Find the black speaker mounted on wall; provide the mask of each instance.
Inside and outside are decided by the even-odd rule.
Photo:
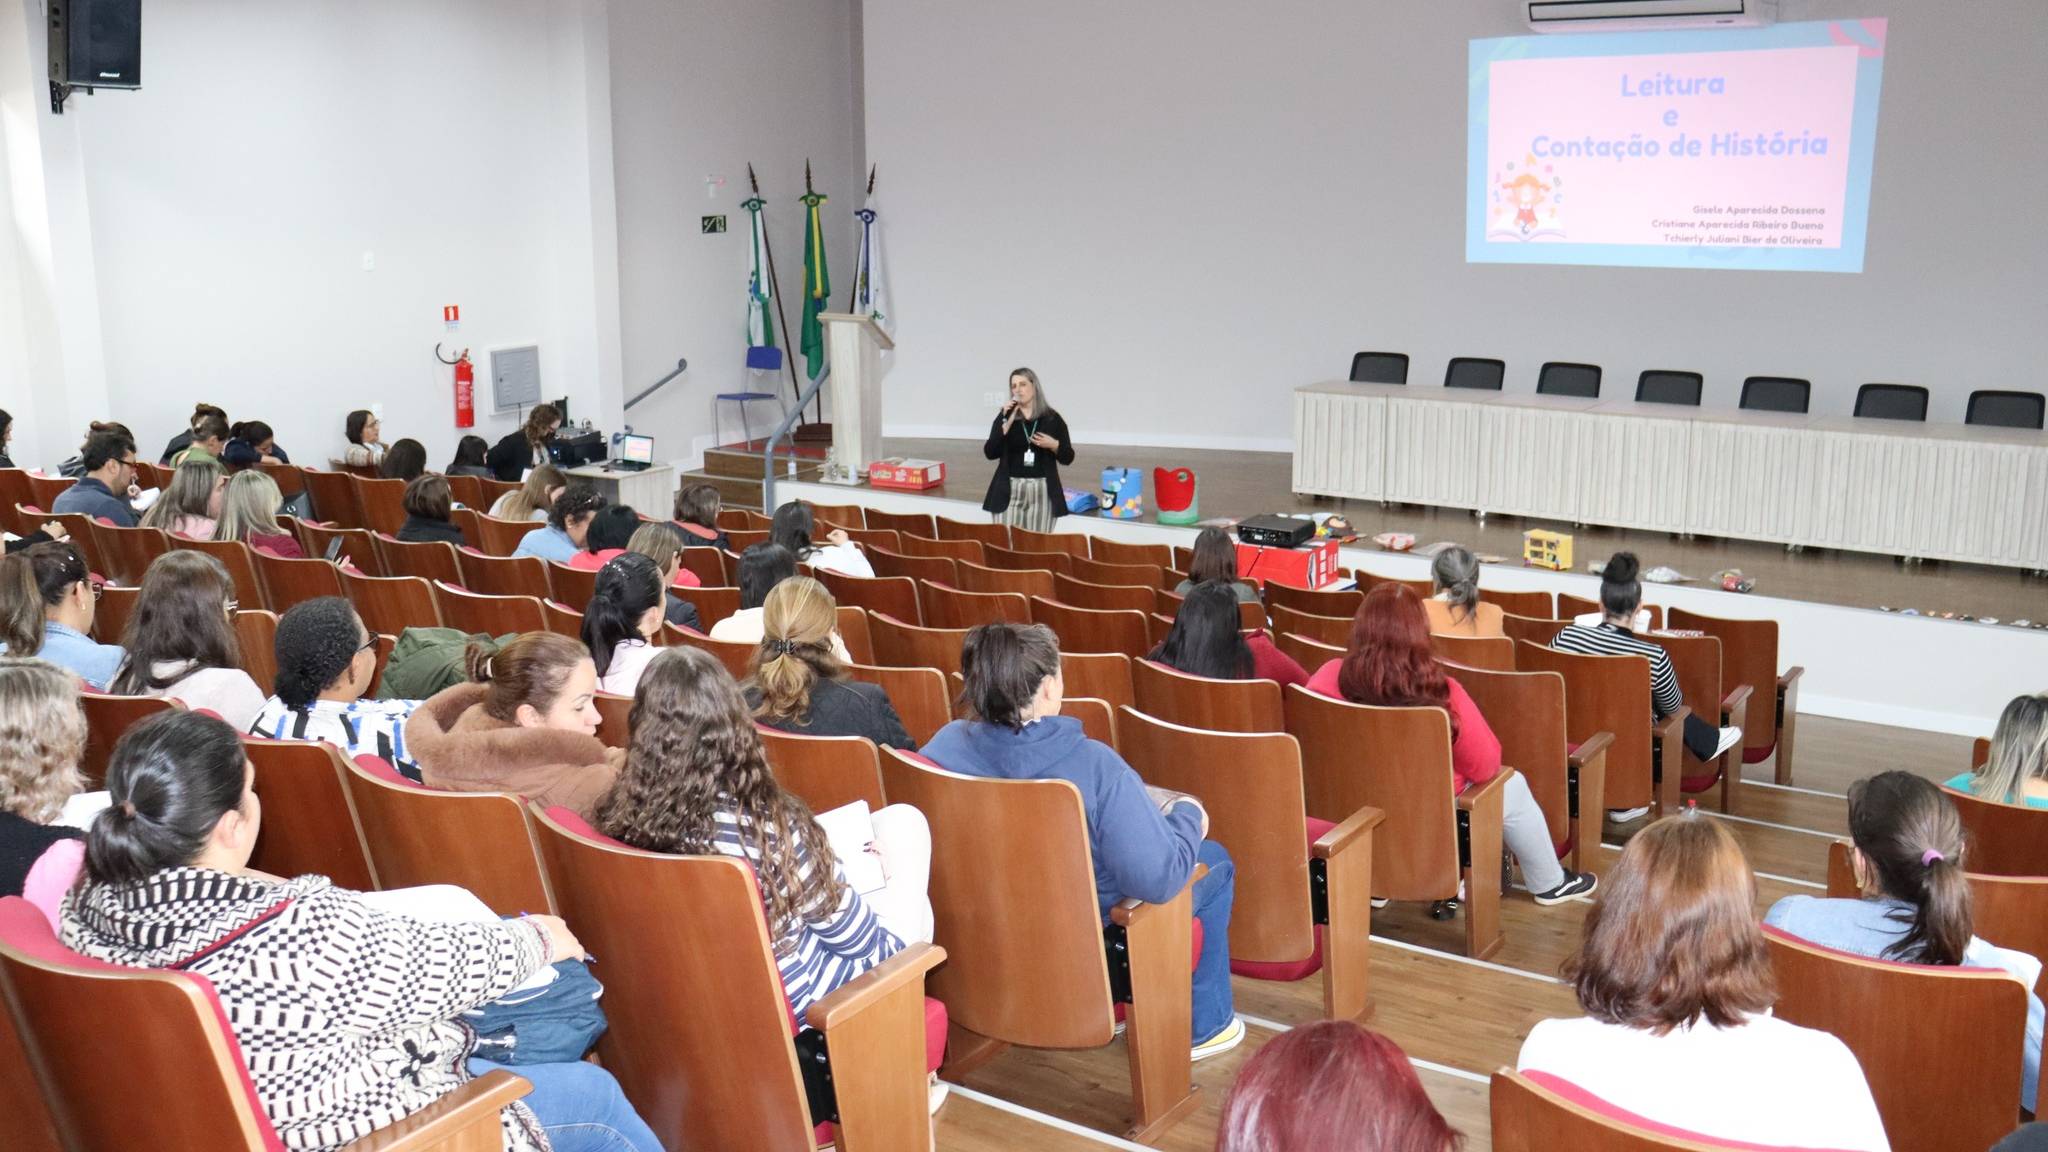
[[[83,89],[89,93],[100,87],[132,89],[140,87],[140,32],[141,0],[48,0],[50,85],[53,114],[62,114],[65,100],[73,90]]]

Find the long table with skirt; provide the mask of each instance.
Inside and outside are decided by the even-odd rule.
[[[2048,431],[1652,404],[1629,401],[1335,381],[1299,387],[1294,396],[1293,488],[1297,493],[1472,509],[1478,512],[2035,569],[2048,568]]]

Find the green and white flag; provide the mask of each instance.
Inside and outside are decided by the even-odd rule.
[[[805,357],[808,380],[817,380],[824,374],[827,364],[827,351],[819,314],[829,308],[830,284],[819,209],[827,200],[827,196],[808,190],[801,200],[807,207],[805,246],[804,309],[801,324],[801,350]]]
[[[880,244],[879,215],[876,198],[870,194],[863,208],[854,214],[861,229],[854,276],[854,285],[851,311],[857,315],[869,315],[884,332],[894,336],[895,320],[888,296],[882,249]],[[885,350],[881,355],[885,371],[890,355]]]
[[[750,258],[747,288],[747,339],[749,348],[778,346],[774,325],[774,306],[771,279],[768,271],[767,242],[763,209],[766,203],[758,196],[744,201],[742,207],[750,213]]]

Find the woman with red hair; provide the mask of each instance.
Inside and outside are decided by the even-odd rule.
[[[1349,1021],[1324,1021],[1293,1029],[1266,1044],[1245,1063],[1225,1102],[1218,1130],[1217,1152],[1293,1152],[1312,1149],[1333,1152],[1453,1152],[1461,1137],[1432,1106],[1403,1050],[1389,1039]]]
[[[1501,748],[1481,712],[1455,679],[1448,677],[1432,651],[1426,615],[1416,594],[1401,584],[1378,584],[1366,595],[1355,618],[1350,648],[1343,658],[1327,662],[1309,679],[1308,690],[1352,703],[1388,707],[1438,707],[1449,716],[1454,777],[1459,790],[1492,780],[1501,770]],[[1591,872],[1576,873],[1562,867],[1550,839],[1547,822],[1525,779],[1518,773],[1503,786],[1503,841],[1523,872],[1525,883],[1539,905],[1549,906],[1592,893],[1599,883]]]

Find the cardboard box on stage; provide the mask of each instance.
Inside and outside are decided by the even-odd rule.
[[[1261,585],[1267,580],[1301,588],[1318,589],[1338,578],[1338,546],[1334,540],[1322,540],[1301,548],[1279,548],[1238,543],[1236,547],[1238,572],[1241,579]]]
[[[868,482],[871,487],[915,491],[938,487],[945,483],[945,463],[937,461],[907,458],[888,458],[868,464]]]

